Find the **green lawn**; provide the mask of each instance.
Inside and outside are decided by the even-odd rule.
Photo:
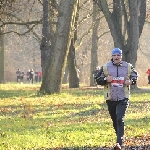
[[[105,147],[113,147],[116,138],[114,131],[112,127],[112,123],[107,110],[107,107],[103,98],[103,89],[81,89],[63,89],[63,92],[60,94],[46,95],[43,96],[38,94],[38,92],[40,85],[20,84],[5,84],[0,86],[0,150],[23,150],[59,149],[63,148],[70,149],[81,149]],[[137,141],[131,139],[143,137],[147,134],[150,134],[150,91],[141,89],[142,90],[135,91],[131,94],[130,105],[127,111],[125,119],[125,127],[126,145],[137,145],[141,144],[138,140]]]

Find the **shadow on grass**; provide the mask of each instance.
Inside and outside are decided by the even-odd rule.
[[[37,116],[39,116],[37,120],[39,120],[41,115],[40,115],[41,113],[43,117],[44,115],[44,119],[42,120],[51,119],[49,120],[56,121],[56,120],[63,121],[61,120],[66,121],[70,118],[72,119],[76,118],[74,121],[78,120],[80,117],[82,118],[90,116],[98,116],[99,114],[104,115],[107,108],[105,103],[99,104],[101,105],[85,104],[74,104],[50,105],[44,106],[46,105],[33,105],[23,104],[23,103],[17,106],[15,104],[13,105],[3,106],[2,104],[0,107],[0,116],[14,117],[25,118],[31,118],[27,115],[32,115],[32,117]],[[52,117],[52,120],[51,117],[51,116],[55,116],[56,114],[56,117]],[[64,112],[65,110],[67,113],[66,115]],[[59,115],[59,114],[64,114],[60,116]],[[23,114],[24,116],[20,115]],[[2,118],[1,120],[3,120]],[[36,120],[35,118],[34,120]],[[42,122],[41,120],[40,122]]]
[[[56,104],[58,105],[46,104],[46,106],[43,102],[43,104],[36,105],[38,104],[33,105],[29,102],[24,102],[23,99],[19,105],[18,103],[18,106],[14,104],[15,105],[6,105],[8,106],[2,105],[0,107],[0,114],[6,116],[4,115],[8,115],[12,116],[17,115],[21,113],[27,113],[25,114],[31,113],[34,115],[36,115],[44,112],[44,115],[47,116],[56,115],[54,114],[62,113],[62,109],[64,111],[71,111],[70,116],[68,117],[82,116],[97,115],[98,113],[102,114],[108,113],[107,110],[107,106],[104,100],[104,103],[94,104],[85,103],[83,104],[76,103],[72,104]],[[143,108],[148,111],[149,109],[150,100],[146,100],[148,101],[130,101],[130,104],[128,109],[126,110],[129,111],[131,113],[135,113],[143,111]],[[72,111],[73,108],[76,111]],[[59,110],[59,112],[56,111]],[[58,117],[57,119],[59,119]],[[105,110],[105,113],[104,112]]]
[[[0,90],[0,97],[1,99],[6,98],[22,97],[26,97],[31,95],[34,94],[36,96],[35,94],[38,93],[34,90],[28,90],[30,91],[26,90]]]
[[[42,95],[38,95],[39,89],[40,88],[32,87],[26,87],[28,88],[24,88],[20,90],[0,90],[0,98],[7,98],[18,97],[25,96],[23,97],[30,96],[35,97],[44,96]],[[62,93],[70,93],[68,94],[78,96],[93,95],[103,95],[103,87],[98,88],[96,87],[84,87],[82,88],[72,88],[64,89],[63,88]],[[138,88],[136,89],[132,89],[131,92],[132,94],[137,93],[150,93],[150,88]]]
[[[65,147],[67,148],[52,148],[40,149],[42,148],[38,149],[34,149],[37,150],[113,150],[113,148],[103,147],[99,148],[101,147],[72,147],[74,148],[70,147]]]
[[[1,99],[5,98],[22,97],[36,97],[45,96],[43,95],[39,95],[38,92],[39,92],[36,88],[32,88],[30,89],[14,90],[1,90],[0,93],[0,97]],[[103,96],[103,88],[78,88],[76,89],[65,89],[61,92],[64,93],[69,93],[70,95],[79,96],[86,96],[88,95],[101,96],[99,95]],[[137,88],[139,89],[135,89],[131,90],[132,95],[133,94],[140,93],[150,93],[150,88]]]
[[[37,89],[33,89],[27,90],[28,89],[24,89],[20,90],[0,90],[0,97],[1,99],[6,98],[22,97],[41,97],[46,95],[40,94],[38,93],[40,93]],[[99,89],[87,90],[83,89],[85,90],[79,89],[70,89],[66,90],[63,90],[62,93],[69,93],[70,95],[79,96],[95,95],[103,95],[103,90]]]
[[[137,93],[150,93],[150,87],[148,88],[141,88],[131,89],[131,93],[134,93],[132,94]]]
[[[71,148],[68,147],[64,148],[48,148],[44,149],[40,148],[41,149],[34,149],[37,150],[114,150],[114,148],[110,147],[79,147]],[[147,145],[143,146],[134,146],[126,147],[122,150],[150,150],[150,145]]]
[[[73,89],[63,90],[63,92],[68,93],[71,95],[77,96],[81,96],[94,95],[103,95],[103,89],[101,88],[95,88],[91,89]]]

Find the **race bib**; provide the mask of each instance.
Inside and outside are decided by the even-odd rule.
[[[111,86],[116,87],[123,87],[124,83],[124,77],[113,77],[113,79],[111,83]]]

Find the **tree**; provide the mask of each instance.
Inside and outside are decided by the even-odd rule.
[[[93,3],[93,12],[92,21],[93,25],[92,32],[92,41],[91,56],[91,70],[90,74],[91,72],[90,77],[90,86],[94,85],[93,75],[93,71],[94,71],[96,66],[98,66],[98,57],[97,53],[98,47],[98,39],[99,41],[98,34],[98,29],[100,22],[100,18],[99,14],[100,14],[98,10],[98,6]]]
[[[79,88],[79,68],[77,68],[76,59],[76,49],[75,44],[77,40],[77,26],[79,15],[79,2],[77,5],[77,10],[76,14],[77,12],[75,19],[74,30],[74,34],[71,40],[71,44],[69,49],[69,53],[67,59],[68,57],[67,61],[68,59],[67,63],[68,61],[67,65],[68,63],[69,77],[69,88]]]
[[[42,31],[42,39],[40,47],[41,51],[41,64],[43,74],[48,60],[48,58],[49,58],[52,47],[52,43],[54,43],[55,26],[56,22],[55,24],[54,19],[56,17],[57,13],[57,6],[58,8],[56,1],[54,0],[43,0],[43,22],[42,26],[43,24]]]
[[[0,26],[0,84],[5,82],[4,71],[5,71],[4,66],[4,26]],[[4,12],[6,8],[7,11],[8,2],[10,4],[14,1],[9,0],[11,1],[8,0],[4,1],[1,0],[0,3],[1,4],[0,7],[0,15],[1,21],[4,17]]]
[[[75,54],[74,39],[75,41],[74,37],[71,41],[71,44],[69,50],[68,59],[67,63],[68,61],[67,65],[68,63],[69,77],[69,88],[78,88],[79,86],[79,75],[78,68],[76,66],[76,61]]]
[[[146,12],[146,0],[130,0],[126,1],[122,0],[115,0],[111,1],[101,0],[92,0],[98,5],[100,9],[103,13],[105,17],[109,27],[114,43],[114,47],[118,47],[123,50],[123,59],[128,62],[135,66],[137,59],[137,54],[139,39],[141,35],[143,28],[145,20]],[[107,3],[110,2],[109,4]]]
[[[40,90],[50,94],[54,93],[58,93],[61,92],[61,86],[64,69],[66,64],[67,56],[69,51],[69,47],[71,42],[72,36],[75,20],[77,8],[78,0],[61,0],[60,3],[59,10],[57,27],[56,28],[55,41],[56,42],[52,43],[52,48],[53,48],[46,67],[43,78],[42,83]]]
[[[42,38],[40,47],[41,51],[41,62],[42,72],[44,73],[47,61],[50,55],[50,32],[49,17],[49,5],[48,0],[43,0],[43,21],[42,34]]]
[[[4,36],[3,31],[4,33],[3,28],[2,26],[0,29],[0,84],[3,83],[4,83]]]

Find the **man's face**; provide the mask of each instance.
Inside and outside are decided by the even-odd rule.
[[[114,64],[119,64],[120,63],[122,59],[122,55],[118,54],[114,54],[113,56],[112,54],[112,58],[114,62]]]

